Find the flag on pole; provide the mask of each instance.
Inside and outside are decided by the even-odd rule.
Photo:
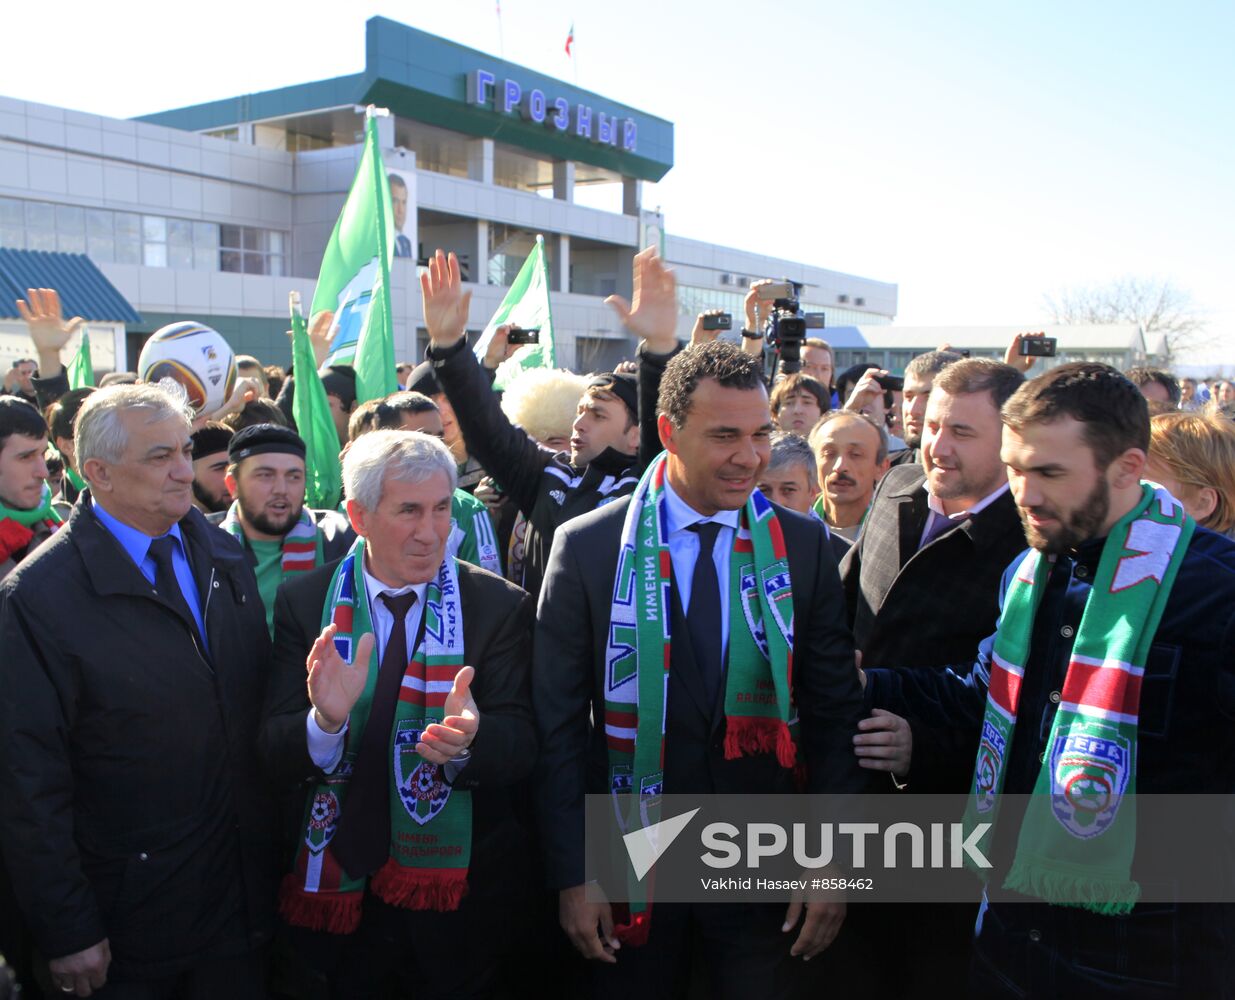
[[[358,403],[385,396],[398,389],[394,366],[393,330],[389,272],[395,244],[390,186],[380,154],[376,117],[380,113],[370,105],[367,112],[364,147],[356,175],[333,232],[327,245],[310,311],[311,316],[323,310],[333,310],[335,333],[325,365],[353,365],[356,371]]]
[[[292,402],[293,414],[298,432],[306,446],[305,504],[311,508],[334,510],[339,502],[341,491],[341,472],[339,460],[339,440],[322,380],[317,371],[315,356],[301,309],[299,292],[291,292],[289,299],[292,326],[293,370],[295,377],[295,391]]]
[[[571,47],[574,40],[574,32],[573,23],[572,21],[565,44],[565,53],[570,57],[572,57]]]
[[[524,370],[541,367],[556,368],[555,351],[549,293],[549,277],[543,235],[538,234],[534,248],[525,261],[504,299],[481,335],[474,349],[477,358],[482,361],[498,326],[509,324],[527,329],[539,328],[539,343],[525,345],[498,367],[494,383],[494,389],[503,390]]]
[[[86,387],[93,387],[95,383],[88,330],[84,324],[81,326],[80,341],[77,351],[67,367],[66,373],[71,390]]]

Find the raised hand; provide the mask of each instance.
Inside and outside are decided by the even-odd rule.
[[[1004,362],[1022,372],[1027,373],[1038,358],[1032,355],[1024,356],[1020,353],[1023,341],[1029,339],[1040,339],[1045,337],[1045,332],[1038,332],[1034,333],[1016,333],[1005,352]]]
[[[646,341],[646,350],[658,354],[670,353],[676,346],[676,330],[678,311],[676,297],[676,278],[657,255],[655,248],[650,247],[635,255],[633,273],[633,294],[631,303],[619,295],[611,295],[605,300],[617,313],[623,324],[632,332]]]
[[[763,332],[763,328],[772,308],[773,300],[760,297],[760,287],[772,283],[773,279],[765,278],[752,283],[749,290],[744,299],[744,308],[746,319],[746,329],[751,332]]]
[[[428,266],[420,272],[425,324],[433,347],[447,348],[456,343],[465,333],[471,296],[471,291],[464,292],[458,260],[453,251],[447,256],[439,247],[429,261]]]
[[[61,364],[60,353],[84,321],[79,315],[68,320],[63,319],[62,307],[57,290],[47,288],[37,289],[31,288],[27,290],[27,300],[17,299],[16,304],[20,316],[26,323],[30,337],[39,356],[39,370],[42,377],[46,378],[58,375]]]
[[[336,333],[336,329],[334,325],[334,313],[330,310],[322,310],[311,317],[307,332],[313,349],[316,362],[319,368],[324,364],[330,352],[330,348]]]
[[[722,331],[718,329],[714,330],[705,329],[704,322],[706,317],[722,315],[725,310],[717,308],[703,311],[698,314],[695,321],[688,346],[693,347],[715,341]]]
[[[886,392],[877,379],[889,375],[887,371],[872,367],[867,369],[852,390],[843,407],[843,409],[857,411],[870,404],[875,400]]]
[[[306,661],[308,692],[320,728],[327,733],[337,733],[342,729],[352,709],[365,687],[374,640],[373,633],[365,633],[356,643],[351,665],[340,656],[334,641],[338,628],[332,623],[325,628],[312,647]]]
[[[422,738],[415,748],[426,761],[441,765],[456,758],[468,749],[475,738],[480,719],[478,709],[469,689],[475,674],[474,667],[464,666],[457,674],[445,702],[442,723],[431,723],[422,733]]]

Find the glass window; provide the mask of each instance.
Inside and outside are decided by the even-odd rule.
[[[241,237],[241,227],[228,225],[223,225],[219,227],[220,231],[220,246],[227,248],[239,248],[242,246]]]
[[[0,224],[0,247],[19,249],[25,248],[25,237],[24,226],[13,226]]]
[[[275,231],[267,232],[268,242],[268,247],[271,253],[282,253],[284,249],[284,237],[283,233]]]
[[[193,243],[196,248],[209,250],[216,249],[219,245],[219,225],[212,223],[194,222],[193,227]]]
[[[24,227],[24,206],[20,200],[7,198],[0,198],[0,226],[9,227]]]
[[[28,229],[26,237],[27,249],[33,250],[50,251],[56,251],[56,237],[54,232]]]
[[[59,234],[85,235],[85,211],[81,207],[66,205],[58,205],[56,209],[56,226]]]
[[[146,242],[143,247],[143,263],[149,267],[167,267],[167,245],[163,243]]]
[[[243,267],[244,273],[251,274],[266,274],[266,260],[265,256],[259,253],[254,253],[246,252],[243,256]]]
[[[86,252],[86,239],[84,233],[69,233],[61,232],[57,234],[57,248],[60,252],[81,254]]]
[[[144,242],[165,242],[167,237],[167,220],[161,217],[147,215],[142,217],[142,231]]]
[[[26,228],[30,231],[37,231],[49,234],[54,234],[55,228],[55,214],[53,205],[41,202],[28,201],[25,205],[26,211]]]
[[[219,267],[220,271],[237,273],[242,271],[242,255],[239,251],[225,249],[220,251],[219,258]]]
[[[178,269],[194,269],[194,252],[191,246],[168,243],[167,256],[168,266]]]
[[[245,227],[242,232],[243,238],[243,249],[253,251],[259,251],[264,249],[261,230]]]
[[[115,259],[118,263],[139,264],[142,260],[141,217],[132,213],[113,213],[115,248]]]
[[[284,256],[277,254],[271,254],[268,259],[269,269],[268,273],[273,276],[284,276]]]
[[[193,231],[191,222],[185,220],[169,219],[167,223],[167,243],[183,247],[193,247]]]

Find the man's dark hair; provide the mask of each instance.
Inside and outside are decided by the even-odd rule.
[[[233,431],[239,431],[247,427],[259,424],[275,424],[286,427],[290,425],[284,413],[275,403],[268,399],[256,399],[246,403],[241,410],[230,413],[221,422]]]
[[[954,396],[984,392],[991,394],[995,408],[999,410],[1025,382],[1024,374],[1006,363],[984,358],[959,359],[947,365],[939,371],[934,380],[933,387]]]
[[[349,410],[356,401],[356,375],[353,367],[344,365],[331,365],[321,375],[322,383],[328,396],[334,396],[340,400],[344,410]]]
[[[911,359],[905,369],[904,374],[906,378],[912,376],[925,379],[932,379],[949,366],[963,359],[963,355],[952,351],[933,350],[920,354]]]
[[[1018,433],[1030,424],[1047,423],[1070,417],[1082,423],[1084,440],[1093,452],[1096,466],[1104,470],[1121,454],[1132,447],[1148,451],[1150,438],[1150,421],[1147,402],[1135,385],[1115,368],[1095,362],[1077,362],[1059,366],[1023,384],[1002,408],[1002,418],[1005,425]]]
[[[679,354],[668,363],[662,376],[658,399],[658,414],[667,416],[675,428],[682,428],[692,405],[691,397],[701,381],[708,379],[714,380],[724,387],[747,390],[764,389],[761,359],[743,352],[733,344],[721,341],[714,341],[707,344],[689,348]]]
[[[395,173],[388,173],[388,183],[394,186],[403,188],[404,190],[408,189],[406,183],[402,177]]]
[[[46,422],[35,406],[21,397],[5,395],[0,397],[0,448],[3,447],[9,437],[16,434],[38,439],[47,434],[48,429]]]
[[[374,426],[369,426],[367,430],[379,429],[384,430],[401,428],[403,424],[403,414],[417,414],[431,411],[438,412],[439,408],[433,400],[420,392],[406,390],[393,393],[378,402],[373,410],[374,418]]]
[[[277,399],[280,391],[286,379],[286,374],[284,369],[277,365],[266,365],[263,370],[267,380],[269,398],[273,399]]]
[[[799,394],[808,394],[814,397],[818,404],[821,414],[831,410],[831,397],[830,390],[814,377],[806,373],[798,372],[786,376],[776,384],[771,394],[770,403],[772,414],[777,416],[787,397]]]
[[[78,412],[85,401],[96,390],[92,387],[84,387],[68,391],[46,409],[46,418],[53,441],[62,438],[72,440],[74,436],[74,421]]]
[[[139,380],[136,372],[111,372],[103,375],[99,383],[99,388],[106,388],[115,385],[127,385],[136,384]]]
[[[1179,380],[1169,372],[1148,366],[1137,366],[1126,370],[1125,375],[1133,384],[1139,387],[1155,382],[1164,388],[1173,407],[1178,407],[1182,398],[1182,392]]]

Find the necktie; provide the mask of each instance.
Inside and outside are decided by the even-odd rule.
[[[946,532],[968,520],[968,514],[954,518],[931,511],[928,525],[919,547],[922,548]]]
[[[197,624],[175,574],[173,563],[173,554],[179,544],[173,536],[165,535],[153,540],[150,544],[148,552],[156,563],[155,592],[186,621],[190,628],[197,632]]]
[[[402,595],[379,594],[379,598],[393,616],[393,625],[382,656],[369,714],[348,786],[346,803],[331,845],[335,857],[352,878],[361,878],[376,871],[388,859],[391,832],[389,782],[393,767],[388,752],[399,692],[410,658],[407,642],[406,618],[416,599],[414,590]]]
[[[703,678],[709,705],[715,705],[723,670],[722,624],[719,582],[713,557],[714,546],[722,524],[712,521],[696,523],[688,528],[699,535],[700,546],[693,573],[689,606],[686,612],[686,620],[697,665]]]

